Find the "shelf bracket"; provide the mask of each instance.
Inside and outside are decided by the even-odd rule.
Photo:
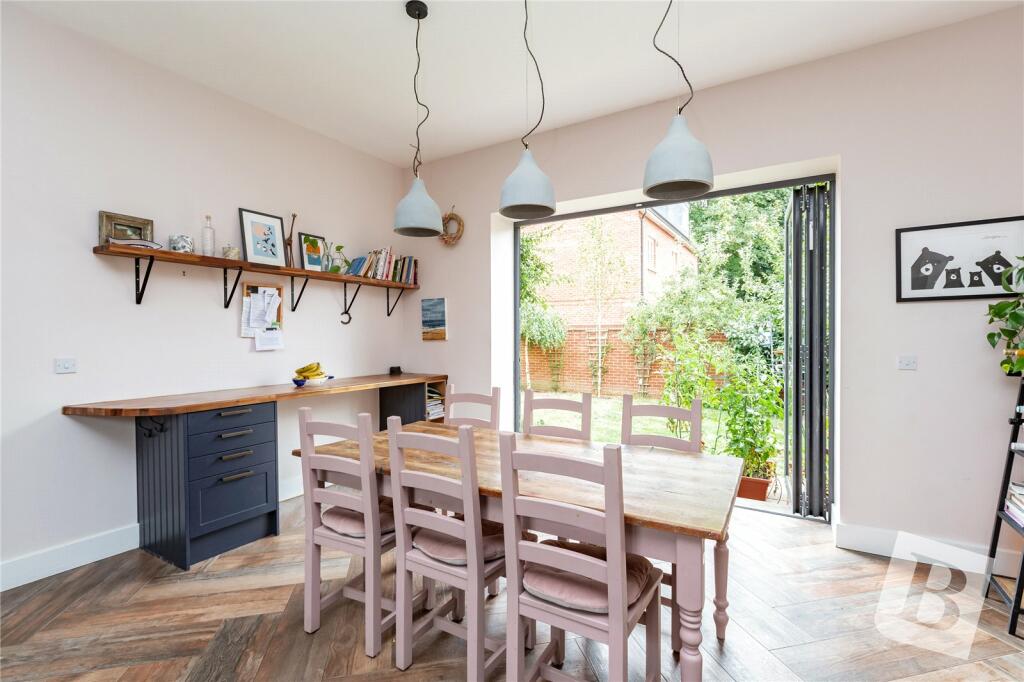
[[[141,304],[143,299],[154,260],[154,256],[147,256],[148,263],[143,277],[140,273],[140,257],[134,258],[135,270],[135,301],[137,305]]]
[[[394,304],[391,303],[390,298],[390,294],[391,288],[387,288],[387,315],[389,318],[392,314],[403,294],[405,289],[399,289],[399,293],[394,302]]]
[[[308,283],[308,277],[304,278],[298,297],[295,296],[295,276],[290,276],[291,311],[294,312],[296,311],[303,294]]]
[[[347,325],[351,323],[352,318],[350,310],[361,288],[362,284],[356,285],[356,289],[350,301],[347,292],[347,282],[343,283],[344,304],[344,308],[341,314],[341,323]]]
[[[229,293],[228,286],[228,268],[223,268],[223,275],[224,299],[224,308],[227,309],[230,305],[238,285],[243,270],[239,267],[234,281]]]

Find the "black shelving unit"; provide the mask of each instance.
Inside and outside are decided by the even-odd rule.
[[[993,531],[989,551],[990,567],[995,557],[999,542],[1000,534],[1004,524],[1018,534],[1024,537],[1024,527],[1005,512],[1005,500],[1011,480],[1013,465],[1017,456],[1024,456],[1024,444],[1018,443],[1021,427],[1024,422],[1024,378],[1022,378],[1013,415],[1010,417],[1011,433],[1006,453],[1006,460],[998,499]],[[993,589],[1009,608],[1008,632],[1015,636],[1019,617],[1022,611],[1022,596],[1024,596],[1024,555],[1022,555],[1019,569],[1016,578],[990,573],[987,577],[985,594],[986,598]]]

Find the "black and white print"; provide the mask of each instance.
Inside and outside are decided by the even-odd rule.
[[[946,300],[964,298],[988,298],[1010,296],[1001,286],[1002,273],[1018,262],[1018,258],[1024,255],[1024,216],[1011,217],[898,229],[896,233],[897,302],[924,300]]]

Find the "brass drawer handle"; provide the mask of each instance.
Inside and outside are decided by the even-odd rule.
[[[250,428],[243,430],[223,433],[219,435],[219,438],[224,439],[247,435],[254,433],[254,429]]]
[[[248,471],[239,473],[234,475],[226,476],[221,478],[221,482],[227,483],[246,478],[251,476],[255,473],[252,469]]]
[[[254,454],[254,451],[250,449],[251,450],[240,451],[240,452],[224,455],[219,458],[222,461],[231,461],[245,457]]]
[[[219,413],[219,417],[226,417],[252,413],[252,408],[243,408],[241,409],[223,411]]]

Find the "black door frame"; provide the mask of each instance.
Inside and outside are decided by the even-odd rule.
[[[519,259],[520,255],[520,229],[525,226],[622,212],[632,210],[642,210],[684,202],[666,200],[653,200],[617,205],[612,207],[557,214],[546,218],[516,221],[513,226],[514,243],[513,254],[514,285],[513,290],[514,336],[513,386],[515,429],[519,428],[521,416],[520,395],[520,313],[519,297],[520,275]],[[830,333],[827,354],[833,364],[828,383],[827,399],[830,406],[834,405],[833,395],[835,353],[834,348],[834,331],[835,289],[834,285],[835,223],[834,213],[835,201],[836,174],[830,173],[726,189],[707,193],[697,199],[704,200],[781,188],[797,188],[828,183],[832,212],[828,219],[830,244],[828,265],[832,282],[828,289],[827,300]],[[828,442],[828,483],[831,501],[835,502],[834,478],[832,474],[834,463],[834,443]],[[835,431],[834,415],[830,430],[830,436]],[[786,449],[787,462],[790,455],[787,442]],[[787,277],[787,310],[789,281]],[[790,249],[790,239],[785,243]]]

